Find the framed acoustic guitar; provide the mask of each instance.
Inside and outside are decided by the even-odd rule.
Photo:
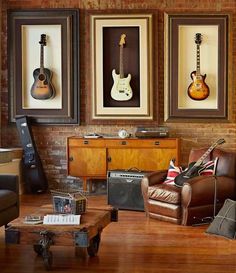
[[[204,100],[209,96],[210,92],[208,85],[205,83],[206,75],[207,74],[201,75],[200,70],[200,46],[202,41],[202,37],[201,33],[196,33],[195,37],[196,49],[196,71],[193,71],[190,75],[193,81],[189,86],[188,89],[188,95],[191,99],[196,100]]]
[[[120,53],[119,74],[116,74],[116,72],[114,68],[112,71],[112,75],[114,83],[113,84],[111,91],[111,98],[117,101],[127,101],[131,99],[133,95],[133,93],[130,85],[131,75],[129,73],[127,77],[124,77],[123,58],[123,51],[125,43],[126,34],[122,34],[120,38],[119,47],[120,45]]]
[[[39,41],[40,47],[40,68],[35,69],[33,72],[34,82],[31,88],[31,95],[34,99],[41,100],[45,100],[53,98],[55,95],[55,90],[53,85],[52,84],[51,80],[52,76],[52,72],[47,68],[44,67],[44,48],[46,45],[46,34],[41,34],[41,40]]]

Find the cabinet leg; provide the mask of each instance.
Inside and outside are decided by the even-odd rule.
[[[87,191],[87,178],[84,178],[82,179],[83,183],[83,191]]]

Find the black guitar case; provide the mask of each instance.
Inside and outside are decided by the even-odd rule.
[[[29,122],[29,118],[27,116],[23,116],[16,119],[16,123],[23,149],[22,172],[23,180],[26,186],[26,193],[41,193],[46,191],[48,187],[48,183],[43,168],[41,160],[36,148]]]

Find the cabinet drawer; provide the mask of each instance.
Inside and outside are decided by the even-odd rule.
[[[159,148],[157,147],[164,148],[177,148],[178,144],[179,143],[175,140],[177,139],[115,139],[112,140],[106,141],[106,146],[107,148],[114,147],[124,147],[143,148]]]
[[[106,148],[115,147],[131,147],[140,148],[144,147],[151,148],[155,147],[166,148],[178,148],[178,139],[174,139],[169,138],[169,139],[158,138],[148,139],[128,139],[130,138],[124,139],[108,139],[104,138],[94,139],[79,138],[73,137],[68,139],[68,146],[71,147],[102,147]]]
[[[69,147],[88,147],[86,146],[93,147],[104,147],[105,145],[104,139],[94,139],[78,138],[70,138],[69,137],[68,142]]]

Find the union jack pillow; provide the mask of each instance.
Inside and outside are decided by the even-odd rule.
[[[182,167],[178,167],[174,165],[174,161],[173,158],[170,162],[170,163],[166,179],[165,180],[163,183],[168,184],[173,184],[174,186],[174,181],[175,177],[184,171],[188,170],[186,169],[182,170],[184,169]],[[213,160],[207,162],[202,165],[198,172],[199,175],[204,176],[215,175],[217,163],[218,161],[218,157]]]
[[[173,158],[170,162],[170,163],[168,171],[167,176],[164,182],[166,184],[174,184],[174,180],[176,176],[183,172],[183,171],[182,167],[178,167],[174,165],[174,161]]]
[[[209,162],[204,163],[200,169],[199,168],[198,174],[204,176],[211,175],[215,175],[216,171],[217,161],[218,163],[218,157],[216,157],[215,160],[207,161]]]

